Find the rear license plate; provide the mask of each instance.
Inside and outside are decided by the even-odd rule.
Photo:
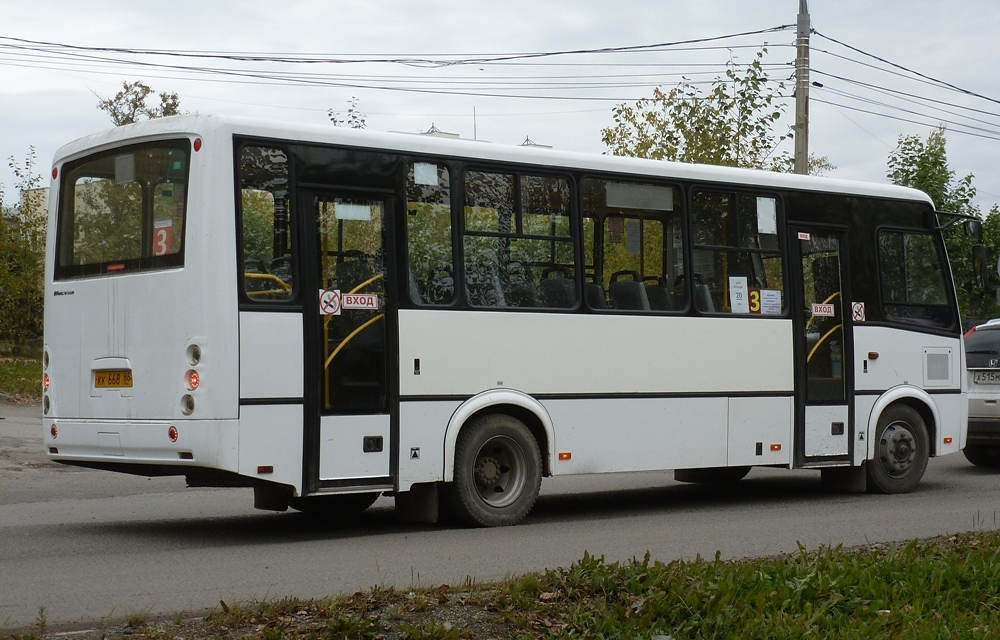
[[[103,370],[95,371],[95,377],[94,386],[97,388],[108,388],[133,387],[133,380],[132,371],[127,369],[117,369],[115,370]]]
[[[1000,385],[1000,371],[975,371],[973,379],[974,383],[979,384],[995,384]]]

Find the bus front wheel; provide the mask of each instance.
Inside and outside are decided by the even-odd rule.
[[[929,439],[925,423],[919,413],[909,406],[898,404],[889,407],[880,416],[876,431],[875,448],[875,457],[867,462],[867,471],[869,490],[878,493],[906,493],[915,489],[925,471],[929,456]]]
[[[456,442],[454,480],[445,487],[443,497],[450,512],[457,520],[466,525],[488,527],[513,525],[522,520],[532,508],[538,495],[541,478],[541,458],[538,445],[534,437],[523,422],[505,414],[491,414],[476,419],[461,431]]]

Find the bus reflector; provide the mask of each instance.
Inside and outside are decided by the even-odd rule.
[[[118,263],[116,264],[109,264],[106,269],[109,272],[120,271],[125,269],[124,263]]]
[[[257,474],[270,474],[274,472],[274,469],[272,465],[259,465],[257,468]]]
[[[58,175],[59,171],[57,167],[53,167],[52,172],[52,178],[55,179],[59,176]]]
[[[780,451],[782,447],[783,446],[779,443],[772,443],[770,446],[770,450],[773,451]]]
[[[944,437],[943,442],[944,440],[944,444],[950,444],[953,442],[953,438],[951,437]]]
[[[193,148],[195,152],[198,152],[202,148],[203,142],[201,138],[196,138],[193,143]]]
[[[172,442],[177,442],[179,435],[177,428],[172,425],[168,429],[168,439]]]
[[[561,462],[562,461],[570,460],[572,456],[572,452],[561,452],[558,454],[558,458]]]
[[[56,439],[58,436],[58,429],[56,425],[52,424],[50,428],[50,434],[52,438],[52,439]]]

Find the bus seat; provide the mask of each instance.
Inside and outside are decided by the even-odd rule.
[[[506,297],[507,305],[513,307],[536,307],[538,304],[535,284],[530,269],[517,262],[513,262],[508,265],[508,274],[507,285],[504,292]]]
[[[553,267],[544,269],[540,283],[540,295],[542,306],[554,308],[572,308],[575,304],[575,282],[566,269],[561,267]]]
[[[589,281],[585,283],[585,297],[588,306],[593,309],[607,309],[607,300],[603,286],[600,282],[594,281]]]
[[[428,273],[425,286],[426,302],[433,305],[449,304],[455,299],[455,289],[454,278],[451,265],[446,265],[432,268]]]
[[[701,283],[696,283],[694,286],[694,298],[697,309],[702,312],[713,313],[716,311],[713,299],[712,300],[711,292],[707,284]]]
[[[646,276],[643,281],[644,286],[651,310],[660,310],[665,311],[672,310],[673,306],[671,296],[663,278],[658,276]]]
[[[361,256],[357,256],[350,259],[342,260],[337,262],[336,267],[337,286],[342,293],[348,293],[354,291],[360,285],[371,279],[375,274],[373,267],[365,257]]]
[[[637,271],[619,271],[612,274],[609,289],[612,307],[616,309],[645,310],[650,310],[650,305],[645,289]],[[625,275],[632,279],[622,279]]]
[[[474,306],[485,307],[505,307],[506,303],[499,276],[492,265],[484,263],[476,263],[466,265],[466,293],[469,303]]]

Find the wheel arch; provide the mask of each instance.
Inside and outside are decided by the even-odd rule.
[[[449,421],[444,438],[443,478],[446,483],[454,480],[455,448],[459,433],[472,420],[481,415],[489,413],[506,414],[523,422],[537,442],[542,462],[542,476],[551,475],[551,453],[554,434],[551,418],[541,403],[533,397],[515,390],[503,389],[483,392],[472,397],[461,404],[452,415]]]
[[[906,405],[915,410],[921,417],[925,425],[929,442],[929,453],[931,457],[937,455],[938,445],[937,438],[938,426],[940,422],[940,414],[934,401],[927,392],[917,387],[907,386],[900,386],[891,389],[882,394],[873,406],[867,423],[867,449],[866,460],[870,460],[875,454],[875,436],[880,417],[888,408],[896,404]]]

